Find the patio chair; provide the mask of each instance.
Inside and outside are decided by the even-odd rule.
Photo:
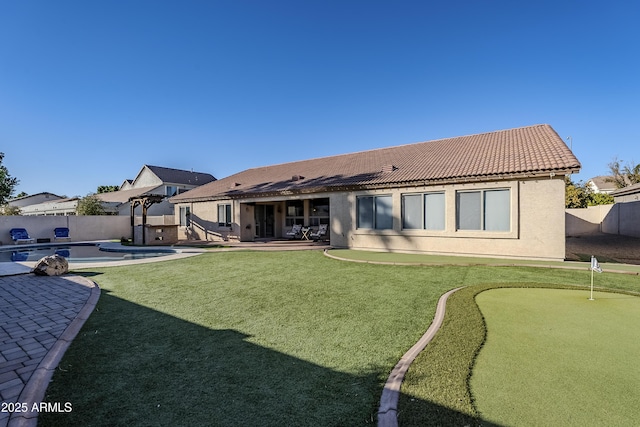
[[[32,243],[36,240],[35,239],[31,238],[25,228],[14,228],[10,230],[10,234],[12,239],[15,243]]]
[[[328,229],[328,225],[326,224],[320,224],[317,232],[311,232],[310,237],[313,241],[324,240],[326,239]]]
[[[286,236],[291,239],[300,238],[302,234],[301,229],[302,229],[302,225],[298,224],[294,224],[291,230],[287,232],[286,231]]]
[[[54,229],[54,241],[63,240],[70,241],[71,239],[69,235],[69,229],[65,227],[59,227]]]

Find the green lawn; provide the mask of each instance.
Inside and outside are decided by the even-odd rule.
[[[374,424],[382,386],[393,366],[430,325],[439,295],[454,287],[543,282],[554,286],[588,284],[589,272],[525,267],[461,266],[392,266],[341,262],[325,257],[318,251],[256,252],[209,253],[186,259],[122,267],[103,268],[86,272],[103,290],[97,307],[63,359],[46,394],[49,402],[72,402],[73,412],[66,414],[41,414],[39,425],[355,425]],[[410,383],[403,396],[414,404],[407,412],[427,409],[440,408],[448,421],[466,412],[449,401],[413,390]],[[598,285],[633,290],[640,289],[638,276],[602,274]],[[459,318],[465,320],[465,309]]]
[[[483,419],[502,425],[573,425],[577,426],[598,425],[634,425],[640,418],[640,370],[637,365],[640,351],[640,297],[609,293],[594,293],[595,301],[589,301],[582,291],[548,289],[495,289],[478,294],[476,299],[487,325],[487,339],[477,358],[470,384],[476,405]]]

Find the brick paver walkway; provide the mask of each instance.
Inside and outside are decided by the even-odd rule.
[[[0,427],[9,426],[34,426],[37,422],[37,411],[33,411],[34,405],[39,406],[51,377],[63,354],[95,306],[99,295],[99,289],[94,282],[79,276],[41,277],[30,274],[0,277],[0,396],[2,404],[0,408]],[[12,412],[17,406],[20,412]]]

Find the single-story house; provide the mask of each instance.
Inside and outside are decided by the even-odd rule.
[[[171,198],[179,228],[179,239],[251,241],[262,238],[283,238],[295,223],[316,228],[321,224],[328,224],[330,241],[333,247],[373,250],[563,260],[565,255],[564,205],[565,175],[578,172],[582,165],[550,125],[535,126],[444,139],[250,169],[210,183]]]
[[[58,200],[64,199],[65,198],[52,193],[46,192],[40,192],[40,193],[18,197],[8,200],[7,205],[21,208],[32,205]]]
[[[640,201],[640,183],[629,185],[629,186],[618,189],[610,193],[614,198],[615,203],[624,203]]]
[[[594,193],[599,193],[610,194],[617,189],[613,176],[596,176],[587,181],[586,186]]]

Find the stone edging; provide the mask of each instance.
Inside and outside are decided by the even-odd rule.
[[[426,332],[414,346],[406,352],[393,369],[386,382],[381,396],[378,414],[378,427],[398,427],[397,417],[400,392],[400,388],[409,367],[418,355],[433,338],[441,326],[445,315],[446,302],[449,296],[463,287],[460,287],[449,291],[441,296],[438,301],[433,321]]]
[[[26,404],[28,408],[32,408],[34,403],[39,405],[44,399],[46,390],[50,382],[55,370],[69,346],[93,311],[100,296],[100,288],[94,281],[84,278],[82,278],[91,289],[91,292],[84,306],[47,353],[29,379],[17,401]],[[38,411],[31,411],[20,413],[14,413],[9,417],[8,427],[36,427],[38,418]]]

